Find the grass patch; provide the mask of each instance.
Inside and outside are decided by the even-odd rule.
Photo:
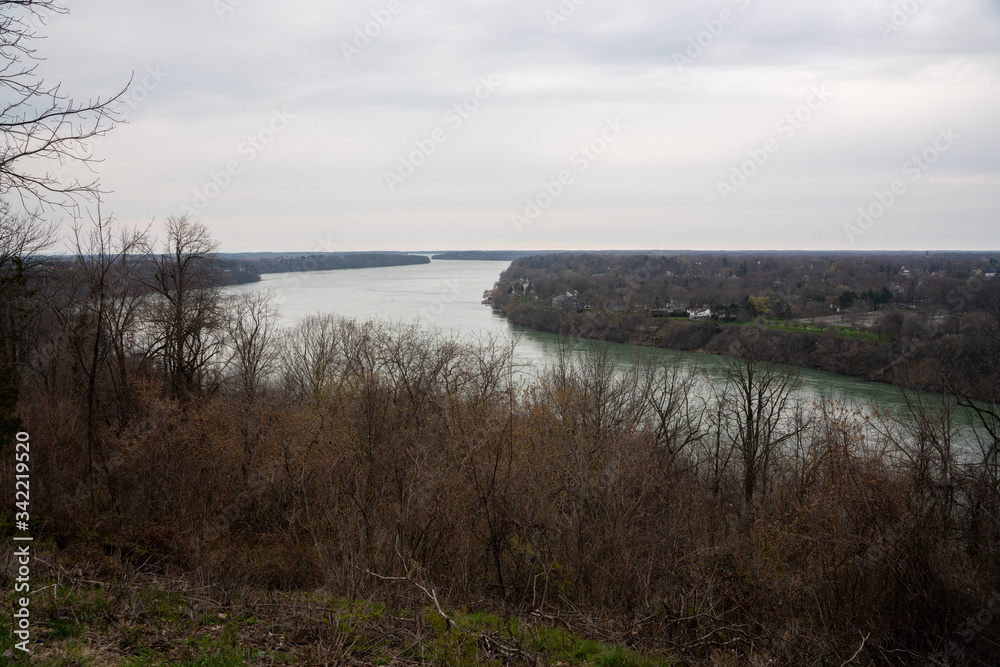
[[[512,618],[481,610],[451,612],[456,624],[449,627],[434,608],[395,609],[390,613],[383,605],[370,601],[336,598],[317,593],[246,592],[238,599],[216,600],[206,589],[188,590],[181,581],[167,583],[130,575],[127,585],[117,580],[101,584],[93,572],[82,576],[78,582],[66,582],[64,566],[59,587],[38,570],[34,584],[49,589],[35,598],[29,656],[13,649],[16,639],[12,631],[13,591],[0,596],[0,666],[39,665],[61,667],[116,664],[131,667],[223,667],[246,665],[344,664],[348,663],[390,665],[402,658],[429,665],[498,667],[502,664],[563,664],[569,667],[658,667],[672,664],[667,658],[642,656],[627,648],[545,625],[532,618]]]
[[[540,662],[559,663],[584,667],[670,667],[676,663],[665,656],[643,656],[636,652],[624,647],[587,638],[563,628],[555,628],[539,624],[533,620],[507,619],[487,612],[458,613],[454,617],[457,624],[473,634],[496,633],[526,653],[545,657]]]
[[[832,325],[821,327],[810,324],[798,324],[788,323],[772,320],[761,322],[757,321],[745,322],[717,322],[725,326],[761,326],[767,329],[777,331],[832,336],[843,338],[879,342],[879,334],[847,327]]]
[[[51,636],[58,639],[74,638],[79,637],[83,634],[84,626],[73,619],[63,617],[49,619],[45,624]]]

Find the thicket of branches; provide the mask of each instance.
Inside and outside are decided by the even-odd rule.
[[[104,568],[123,558],[192,577],[226,595],[259,589],[324,589],[349,598],[373,597],[395,606],[427,604],[409,580],[435,592],[441,605],[485,607],[607,633],[641,649],[662,650],[693,661],[859,664],[995,664],[1000,623],[1000,414],[995,403],[971,403],[956,394],[942,401],[913,394],[908,415],[872,414],[840,403],[802,404],[794,374],[769,362],[768,337],[748,328],[717,387],[682,365],[644,362],[623,371],[611,355],[566,356],[536,378],[514,368],[510,340],[461,340],[407,325],[313,316],[284,331],[277,328],[273,301],[266,293],[230,298],[213,284],[212,240],[202,225],[172,218],[159,244],[144,230],[125,230],[97,213],[76,228],[76,261],[59,271],[23,272],[18,301],[5,302],[5,318],[17,333],[18,416],[33,438],[33,511],[46,519],[45,533],[65,545],[103,535]],[[983,364],[1000,359],[996,329],[982,330]],[[0,473],[12,479],[9,458]]]

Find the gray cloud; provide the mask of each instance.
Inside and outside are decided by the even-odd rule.
[[[1000,246],[997,228],[1000,140],[994,117],[1000,102],[1000,3],[995,0],[872,0],[661,2],[588,0],[551,29],[561,2],[400,0],[401,11],[348,63],[342,47],[389,5],[388,0],[280,3],[244,0],[219,19],[213,0],[69,3],[71,14],[54,18],[39,49],[47,78],[64,81],[75,97],[111,92],[134,72],[139,85],[148,66],[169,74],[128,112],[128,121],[99,146],[102,173],[119,219],[142,220],[174,214],[231,161],[237,160],[241,172],[198,213],[228,249],[312,249],[317,238],[336,238],[344,249],[483,247],[846,247],[841,225],[944,126],[953,126],[963,137],[860,244],[890,248]],[[606,119],[619,116],[630,126],[534,223],[517,234],[510,217],[562,169],[571,169],[574,152],[597,136]],[[819,84],[834,93],[729,202],[720,200],[716,185],[755,148],[777,133],[776,122],[800,107]],[[387,188],[384,176],[438,127],[447,137],[395,193]],[[443,114],[475,92],[478,79],[492,74],[501,85],[455,128]],[[276,109],[295,115],[290,125],[248,160],[239,148],[266,128]],[[687,54],[689,38],[706,45],[680,69],[674,54]],[[733,20],[719,31],[724,10]]]

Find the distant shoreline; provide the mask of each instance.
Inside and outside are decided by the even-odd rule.
[[[261,281],[261,275],[281,273],[346,270],[429,264],[432,260],[424,255],[418,255],[398,253],[310,253],[290,254],[268,253],[246,253],[242,254],[221,254],[216,256],[216,261],[227,285],[248,284]]]

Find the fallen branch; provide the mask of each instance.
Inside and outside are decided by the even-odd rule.
[[[450,630],[455,623],[451,617],[445,613],[440,604],[435,590],[427,588],[408,576],[402,577],[390,577],[381,575],[370,570],[365,570],[366,574],[383,581],[396,582],[407,582],[415,586],[431,599],[437,612],[446,622],[447,629]]]
[[[572,631],[573,629],[568,621],[556,615],[544,613],[539,610],[535,610],[530,613],[530,616],[539,618],[546,621],[561,623],[568,630]]]
[[[854,661],[864,648],[866,642],[870,635],[870,633],[867,635],[863,635],[861,644],[857,650],[850,659],[842,663],[841,667],[845,667]]]
[[[454,620],[442,609],[435,590],[422,585],[410,576],[411,569],[409,568],[405,559],[399,549],[399,540],[397,535],[395,547],[396,552],[404,569],[407,573],[404,577],[392,577],[384,576],[366,569],[365,573],[382,581],[397,582],[408,582],[423,592],[432,601],[437,612],[446,621],[446,629],[450,631],[455,624]]]

